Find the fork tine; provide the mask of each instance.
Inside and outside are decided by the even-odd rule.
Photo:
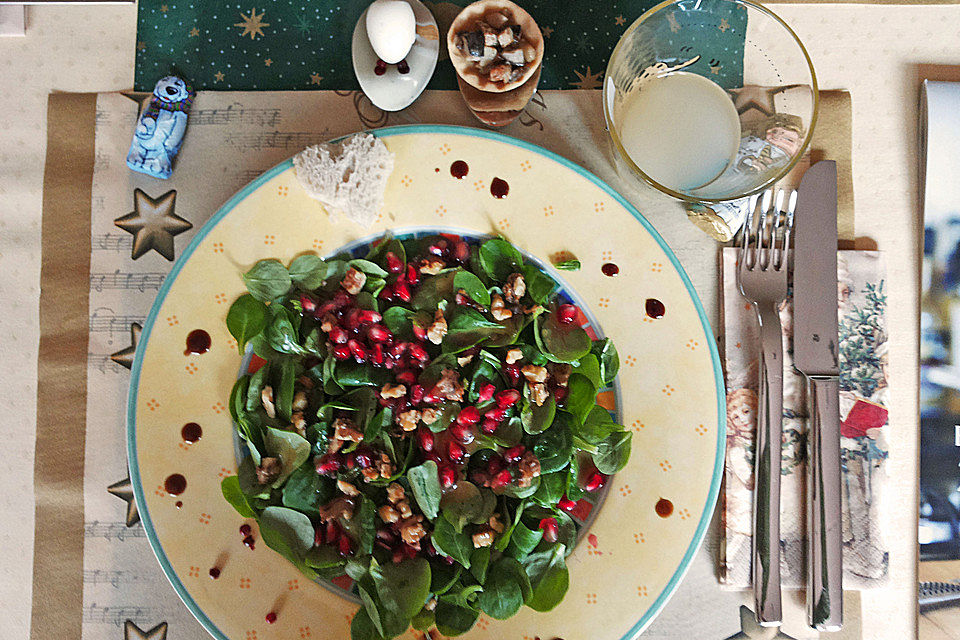
[[[750,238],[754,221],[753,207],[747,209],[746,219],[741,230],[739,260],[739,267],[740,271],[751,269],[750,258]]]
[[[758,231],[757,249],[758,255],[758,265],[760,270],[764,271],[772,266],[773,238],[773,230],[771,218],[768,212],[768,208],[766,206],[760,213],[760,227]],[[769,199],[765,198],[765,201]]]

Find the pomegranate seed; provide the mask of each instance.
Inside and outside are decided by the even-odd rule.
[[[506,487],[513,480],[511,472],[505,469],[495,475],[491,481],[491,488],[496,489]]]
[[[417,434],[419,445],[422,450],[426,452],[431,452],[434,447],[434,434],[427,427],[422,426],[418,428]]]
[[[422,401],[424,396],[424,389],[422,385],[418,384],[414,384],[410,390],[410,400],[411,404],[415,406],[419,405]]]
[[[341,463],[338,454],[332,453],[327,453],[320,457],[316,465],[316,470],[319,475],[329,475],[334,473],[339,470]]]
[[[348,341],[347,345],[355,360],[359,363],[365,362],[367,358],[367,353],[363,346],[355,339],[352,339]]]
[[[485,417],[494,421],[498,423],[502,422],[505,418],[507,413],[507,408],[499,408],[489,410],[485,413]]]
[[[320,320],[329,313],[332,314],[338,308],[335,302],[331,300],[319,305],[313,313],[314,319]]]
[[[515,364],[508,364],[504,366],[504,372],[509,380],[511,385],[516,385],[519,380],[521,376],[521,372],[520,367]]]
[[[557,506],[562,510],[568,512],[572,512],[576,507],[577,503],[571,500],[565,495],[558,501]]]
[[[345,345],[341,345],[333,348],[333,354],[336,359],[341,361],[346,360],[350,357],[350,349]]]
[[[220,569],[216,567],[212,567],[209,571],[209,576],[213,579],[215,580],[219,578],[221,571]]]
[[[400,273],[403,269],[403,264],[397,256],[392,252],[386,252],[385,257],[387,264],[387,271],[391,273]]]
[[[496,431],[499,426],[497,422],[489,418],[485,418],[481,426],[482,431],[487,434],[492,434]]]
[[[352,456],[345,458],[345,467],[349,470],[353,470],[356,466],[356,459]]]
[[[369,468],[372,464],[372,457],[369,450],[358,450],[355,454],[356,465],[363,469]]]
[[[392,558],[393,564],[398,564],[403,561],[404,555],[401,549],[397,549],[393,551]]]
[[[571,304],[563,304],[557,310],[557,318],[560,323],[565,324],[570,324],[574,322],[577,314],[577,307]]]
[[[507,449],[503,452],[503,456],[504,460],[508,463],[513,463],[519,461],[525,451],[525,447],[522,445],[518,445]]]
[[[243,524],[239,529],[239,531],[242,536],[246,536],[251,534],[252,530],[249,524]]]
[[[407,62],[405,60],[401,60],[397,65],[397,69],[400,74],[405,74],[409,73],[410,69]]]
[[[370,355],[370,359],[373,364],[378,366],[383,365],[384,361],[384,356],[382,344],[378,343],[374,345]]]
[[[333,326],[328,334],[329,339],[334,343],[338,344],[342,344],[346,343],[348,339],[348,335],[345,330],[338,326]]]
[[[377,63],[376,63],[374,71],[377,76],[384,75],[387,69],[386,64],[384,61],[378,59]]]
[[[305,313],[311,314],[315,312],[317,308],[317,300],[305,293],[301,293],[299,298],[302,310]]]
[[[344,316],[342,320],[342,324],[345,329],[349,331],[356,330],[360,325],[360,309],[352,308]]]
[[[390,354],[392,358],[397,359],[403,356],[410,344],[406,342],[401,342],[392,346],[390,350]]]
[[[419,551],[416,547],[406,544],[403,546],[403,551],[406,557],[409,559],[416,557]]]
[[[486,384],[481,387],[478,393],[478,402],[484,402],[488,401],[492,399],[497,388],[492,384]]]
[[[418,340],[422,341],[426,341],[427,339],[426,329],[415,322],[413,322],[412,325],[414,335]]]
[[[456,483],[456,470],[452,465],[446,464],[441,464],[438,468],[438,474],[441,485],[445,488],[448,488],[452,486]]]
[[[473,425],[455,423],[449,426],[449,433],[458,441],[464,444],[469,444],[475,440],[476,436],[476,427]]]
[[[387,285],[379,292],[378,297],[386,301],[392,301],[394,298],[394,291],[392,286]]]
[[[358,314],[358,318],[361,324],[371,324],[380,322],[382,318],[381,314],[373,310],[361,309]]]
[[[469,248],[466,242],[459,240],[454,244],[451,254],[453,259],[459,262],[465,262],[469,257]]]
[[[344,289],[338,289],[334,295],[332,301],[337,309],[341,308],[351,302],[356,298],[351,294],[347,293]]]
[[[426,351],[423,347],[417,344],[411,344],[408,351],[410,356],[415,359],[421,362],[424,362],[428,360],[429,356]]]
[[[440,402],[440,397],[434,393],[430,392],[425,392],[423,398],[423,404],[436,404]]]
[[[314,546],[318,546],[323,544],[324,540],[323,533],[325,528],[321,525],[316,528],[315,531]]]
[[[335,544],[340,538],[342,532],[338,523],[334,520],[330,520],[326,523],[325,532],[325,540],[327,544]]]
[[[455,440],[450,440],[448,443],[448,456],[451,462],[458,463],[462,462],[465,454],[463,446]]]
[[[390,545],[396,542],[396,534],[388,528],[378,529],[376,534],[376,538]]]
[[[408,385],[413,385],[416,380],[416,376],[413,371],[406,369],[397,372],[395,377],[397,381],[403,384]]]
[[[455,295],[455,304],[463,306],[473,306],[474,304],[472,300],[462,291],[464,290],[458,290]]]
[[[248,536],[243,539],[243,544],[252,550],[256,549],[255,548],[255,541],[253,537],[252,536]]]
[[[426,553],[429,557],[436,557],[437,553],[431,541],[426,540],[421,543]]]
[[[406,280],[409,284],[414,285],[418,284],[419,280],[419,273],[416,266],[412,263],[408,263],[406,270]]]
[[[543,539],[549,543],[553,543],[557,541],[559,536],[559,527],[556,518],[552,517],[540,519],[539,527],[543,532]]]
[[[505,467],[503,459],[499,455],[495,455],[489,459],[487,466],[487,473],[493,476],[501,472]]]
[[[589,477],[584,486],[584,490],[591,492],[596,491],[603,487],[607,477],[598,471],[594,471]]]
[[[515,389],[508,389],[500,392],[496,397],[496,401],[499,408],[504,409],[511,407],[520,399],[520,392]]]
[[[353,555],[353,548],[351,540],[348,536],[341,536],[338,542],[338,550],[339,554],[343,557],[348,557]]]
[[[378,324],[373,324],[367,328],[367,336],[372,342],[379,343],[388,343],[393,337],[389,330]]]
[[[568,387],[556,387],[553,392],[554,398],[557,403],[562,403],[566,398],[568,394]]]
[[[453,565],[454,564],[454,560],[452,557],[446,556],[445,555],[444,560],[445,564],[449,565]]]
[[[436,256],[441,257],[446,253],[448,245],[446,240],[442,239],[436,242],[428,247],[428,253]]]
[[[461,410],[456,419],[457,424],[462,425],[472,425],[478,423],[481,417],[478,410],[473,406],[467,406]]]
[[[429,452],[424,452],[423,457],[424,461],[432,461],[438,464],[438,465],[442,464],[442,460],[438,454],[434,450]]]
[[[275,612],[271,611],[266,614],[265,619],[268,624],[272,624],[276,622],[277,618],[277,614]]]
[[[399,300],[403,302],[408,302],[411,298],[411,294],[409,289],[406,283],[400,282],[398,281],[393,288],[393,293],[395,297]]]

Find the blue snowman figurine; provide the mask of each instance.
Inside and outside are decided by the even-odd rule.
[[[187,125],[188,113],[195,94],[185,81],[175,76],[167,76],[157,82],[148,105],[140,115],[126,162],[131,169],[162,179],[168,179],[173,173],[172,163],[180,148]]]

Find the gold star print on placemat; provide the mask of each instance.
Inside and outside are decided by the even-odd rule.
[[[128,369],[131,369],[136,349],[142,330],[142,326],[138,323],[131,323],[130,331],[131,333],[131,345],[110,355],[110,359],[114,362]]]
[[[127,509],[125,522],[127,527],[134,527],[140,520],[138,509],[135,500],[130,479],[129,477],[107,487],[107,492],[123,500],[127,503]]]
[[[250,11],[250,16],[240,14],[242,22],[233,24],[233,26],[242,28],[240,35],[241,38],[247,35],[250,35],[251,40],[255,40],[257,36],[265,36],[263,28],[271,25],[263,21],[265,14],[265,10],[258,15],[255,8]]]
[[[126,620],[124,624],[124,633],[123,640],[166,640],[168,626],[167,622],[162,622],[144,633],[132,620]]]
[[[755,615],[747,606],[741,605],[740,610],[741,627],[742,631],[731,636],[726,640],[795,640],[794,638],[782,633],[779,627],[762,627],[757,623]]]
[[[588,66],[585,73],[581,73],[578,71],[573,71],[580,80],[569,83],[577,89],[599,89],[602,85],[603,72],[592,73],[590,67]]]
[[[152,249],[168,260],[173,261],[175,256],[174,236],[192,228],[192,223],[174,214],[176,191],[172,189],[155,200],[139,189],[134,189],[134,211],[115,220],[116,226],[134,235],[131,258],[136,260]]]

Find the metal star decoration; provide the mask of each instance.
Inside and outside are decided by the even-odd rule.
[[[131,620],[126,620],[124,624],[124,640],[166,640],[168,626],[167,622],[162,622],[157,625],[148,631],[144,632]]]
[[[134,211],[115,220],[116,226],[134,235],[131,258],[136,260],[152,249],[168,260],[173,261],[175,256],[174,237],[192,228],[192,223],[174,214],[176,191],[171,190],[156,199],[151,198],[142,190],[134,189]]]
[[[746,606],[741,605],[740,609],[741,631],[726,639],[729,640],[796,640],[792,637],[784,634],[780,631],[780,627],[762,627],[757,623],[755,614]]]
[[[111,494],[123,500],[127,503],[127,510],[125,523],[127,527],[134,527],[140,520],[140,518],[132,489],[131,481],[129,477],[107,487],[107,491]]]
[[[730,90],[734,95],[734,101],[738,114],[742,115],[751,110],[757,110],[764,116],[769,116],[776,112],[776,108],[774,99],[775,95],[787,89],[789,87],[771,87],[749,86],[738,89]]]
[[[130,332],[131,330],[131,345],[110,355],[110,359],[114,362],[128,369],[132,369],[132,364],[142,329],[141,325],[137,323],[131,323]]]

